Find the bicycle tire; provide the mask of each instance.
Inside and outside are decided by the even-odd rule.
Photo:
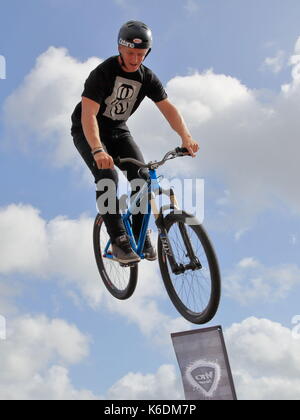
[[[192,239],[197,238],[201,245],[204,255],[200,257],[197,252],[196,256],[200,259],[201,264],[205,264],[209,267],[204,267],[192,273],[198,273],[197,278],[194,274],[192,281],[185,279],[185,282],[179,280],[180,277],[173,273],[164,250],[159,236],[158,241],[158,255],[161,274],[168,294],[175,307],[182,316],[189,321],[195,324],[203,324],[209,322],[215,315],[218,309],[221,293],[221,279],[219,267],[216,255],[210,240],[205,230],[196,220],[193,216],[183,212],[178,215],[173,212],[164,217],[164,222],[172,248],[178,247],[177,243],[172,244],[172,239],[170,233],[172,227],[177,226],[180,222],[193,231]],[[191,304],[187,304],[179,294],[177,285],[184,291],[188,297],[186,290],[189,283],[195,290],[197,287],[197,296],[192,298],[195,302],[195,299],[202,300],[200,293],[204,292],[205,274],[207,274],[207,268],[209,272],[209,291],[207,301],[199,311],[198,307],[190,308]],[[187,224],[187,218],[194,218],[193,223],[199,224]],[[186,272],[192,272],[191,269]],[[181,258],[184,259],[183,255]]]
[[[112,261],[106,258],[103,258],[103,252],[109,238],[105,226],[102,216],[98,214],[95,219],[93,231],[93,239],[94,253],[99,273],[106,288],[114,297],[120,300],[128,299],[134,292],[137,284],[138,274],[138,268],[137,264],[132,267],[121,267],[117,261]]]

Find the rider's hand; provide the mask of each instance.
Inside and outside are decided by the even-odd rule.
[[[191,156],[195,158],[196,154],[199,150],[199,145],[193,138],[189,136],[189,137],[182,138],[182,146],[180,147],[186,148]]]
[[[94,155],[94,159],[97,165],[98,169],[114,169],[114,163],[113,159],[109,154],[104,151]]]

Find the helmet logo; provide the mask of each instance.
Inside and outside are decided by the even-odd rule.
[[[140,44],[144,41],[140,40],[142,39],[137,38],[133,39],[133,42],[136,44]]]
[[[134,44],[127,41],[121,38],[119,40],[119,44],[123,46],[131,48],[135,48],[135,45]]]

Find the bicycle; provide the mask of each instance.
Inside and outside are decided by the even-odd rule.
[[[129,158],[122,159],[118,158],[114,160],[117,165],[126,162],[131,162],[142,168],[148,168],[147,180],[130,205],[126,212],[122,214],[123,221],[133,249],[143,260],[143,248],[152,210],[159,233],[157,250],[159,265],[164,284],[170,299],[180,314],[189,321],[195,324],[203,324],[209,322],[216,314],[219,304],[221,292],[221,282],[219,266],[215,252],[208,236],[203,227],[194,216],[179,208],[173,189],[163,189],[160,185],[156,170],[169,160],[189,154],[187,149],[177,147],[165,155],[161,161],[150,162],[146,164],[135,159]],[[130,298],[135,290],[138,278],[138,264],[121,264],[115,260],[111,250],[111,242],[101,215],[97,214],[94,224],[93,233],[94,252],[99,272],[105,286],[114,297],[122,300]],[[147,211],[144,215],[140,234],[136,243],[131,226],[131,216],[143,199],[146,199]],[[155,198],[162,193],[170,198],[170,204],[164,205],[158,210]],[[166,210],[171,212],[165,214]]]

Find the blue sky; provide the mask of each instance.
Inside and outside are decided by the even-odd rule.
[[[297,0],[253,0],[249,2],[237,0],[165,0],[161,2],[74,0],[2,1],[0,24],[0,54],[6,59],[6,79],[0,79],[0,251],[0,315],[5,316],[7,324],[7,339],[0,341],[0,399],[70,398],[77,399],[100,398],[183,398],[178,370],[169,333],[199,327],[188,325],[171,306],[162,287],[156,263],[144,263],[136,296],[124,303],[115,302],[102,286],[93,262],[91,228],[95,213],[94,184],[73,148],[70,133],[70,113],[80,99],[83,83],[89,73],[100,61],[116,53],[116,40],[119,27],[129,19],[143,20],[153,29],[155,47],[145,63],[160,77],[171,99],[181,111],[193,135],[200,143],[201,148],[197,159],[165,167],[170,178],[205,178],[205,225],[212,238],[219,257],[223,280],[223,295],[219,312],[210,324],[223,326],[239,398],[277,398],[298,399],[300,394],[299,369],[300,341],[292,337],[292,318],[299,313],[300,274],[299,255],[300,233],[299,225],[300,207],[298,188],[299,171],[300,33],[299,26],[300,6]],[[147,158],[155,159],[180,142],[150,102],[146,100],[128,124]]]

